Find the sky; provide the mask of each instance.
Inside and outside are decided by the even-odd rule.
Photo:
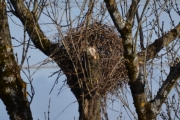
[[[59,89],[61,88],[63,82],[62,81],[66,78],[63,76],[59,79],[58,86],[57,84],[51,94],[49,94],[57,76],[55,74],[53,77],[49,77],[52,73],[60,69],[58,68],[51,68],[49,69],[40,69],[32,76],[33,80],[33,85],[35,92],[35,94],[33,100],[31,104],[31,109],[33,117],[34,120],[45,120],[45,117],[44,112],[46,112],[46,118],[47,120],[47,116],[49,101],[50,99],[50,119],[53,120],[78,120],[79,115],[78,110],[78,105],[74,96],[70,90],[66,85],[58,96]],[[21,22],[14,15],[10,17],[14,20],[9,19],[9,23],[11,35],[11,37],[15,37],[18,40],[22,41],[23,39],[23,28]],[[29,64],[30,66],[40,62],[46,59],[48,59],[48,57],[46,56],[40,51],[36,49],[29,49],[28,51],[28,55],[26,56],[31,56],[29,60]],[[122,113],[118,112],[122,109],[122,104],[120,104],[117,100],[116,102],[116,106],[114,106],[110,105],[112,110],[109,109],[108,112],[110,113],[109,117],[112,119],[117,119],[117,117]],[[1,100],[0,101],[0,119],[3,120],[7,120],[10,118],[9,117]],[[55,28],[54,28],[50,25],[44,26],[42,25],[41,27],[43,31],[52,31],[46,34],[50,36],[56,32],[57,32]],[[22,52],[22,47],[14,47],[14,53],[17,53],[18,57],[19,64],[20,64]],[[48,17],[42,15],[40,19],[40,22],[49,23],[50,21],[46,18]],[[73,11],[72,12],[72,18],[79,14],[77,7],[74,7]],[[21,73],[21,77],[22,77],[24,81],[28,82],[28,80],[23,73],[22,71]],[[18,45],[18,43],[14,40],[12,40],[13,46]],[[31,73],[32,75],[35,70],[36,69],[31,69]],[[23,67],[27,66],[27,63],[25,62]],[[50,64],[48,64],[48,66],[53,66]],[[29,92],[30,91],[30,87],[28,87]],[[54,67],[57,64],[53,64]],[[60,5],[61,7],[64,5]],[[71,113],[69,116],[69,112]],[[82,3],[81,1],[79,4]]]
[[[35,95],[31,104],[31,109],[34,120],[45,120],[45,116],[44,113],[45,111],[47,116],[49,101],[50,99],[50,119],[53,120],[78,120],[79,115],[78,114],[78,105],[74,96],[70,90],[67,86],[65,86],[60,94],[58,95],[59,90],[62,85],[62,81],[66,78],[63,75],[59,80],[58,85],[56,85],[54,89],[50,95],[49,93],[54,83],[57,76],[49,77],[52,73],[60,69],[57,68],[52,68],[48,69],[40,69],[32,76],[33,80],[33,84],[35,91]],[[23,29],[20,25],[21,25],[21,22],[14,16],[12,16],[13,20],[13,21],[9,19],[10,28],[11,36],[14,37],[19,40],[23,40]],[[127,114],[124,116],[125,111],[122,104],[118,101],[115,101],[115,105],[113,107],[110,102],[109,105],[110,109],[108,109],[110,120],[116,120],[118,116],[122,113],[126,120],[129,119]],[[39,50],[35,49],[30,49],[27,56],[31,56],[29,60],[29,65],[33,65],[39,62],[48,58],[48,57],[44,55]],[[4,106],[1,100],[0,101],[0,119],[4,120],[8,120],[9,118],[6,111]],[[50,36],[51,38],[51,35],[56,32],[56,29],[51,26],[53,25],[48,25],[46,26],[41,26],[42,30],[45,31],[53,30],[53,31],[46,34]],[[19,61],[20,61],[21,56],[22,52],[22,48],[18,48],[14,47],[14,53],[18,53]],[[129,94],[128,100],[130,105],[132,105],[130,107],[133,111],[134,107],[132,101],[131,95],[127,91],[127,94]],[[72,18],[76,16],[79,12],[77,8],[75,7],[72,12]],[[39,20],[48,23],[49,21],[46,16],[42,16]],[[21,71],[21,75],[24,81],[28,81],[24,74]],[[160,18],[165,21],[168,16],[164,15]],[[13,41],[12,40],[14,46],[18,43],[14,41]],[[31,69],[31,74],[32,74],[35,69]],[[153,85],[157,87],[157,83]],[[52,63],[47,65],[52,66]],[[54,67],[57,64],[53,64]],[[27,90],[30,90],[29,86]],[[28,65],[26,64],[26,62],[24,66]],[[144,2],[140,3],[143,4]],[[13,23],[15,22],[16,24]],[[69,114],[70,111],[70,116]]]
[[[78,109],[76,101],[74,95],[71,93],[69,88],[65,87],[58,97],[59,88],[61,87],[62,83],[61,81],[65,79],[64,75],[59,81],[60,83],[56,86],[51,94],[49,94],[52,87],[55,81],[56,77],[56,75],[52,77],[49,77],[52,73],[60,69],[56,68],[52,68],[50,69],[40,69],[32,76],[33,80],[33,84],[35,91],[35,95],[31,104],[31,109],[33,117],[34,120],[43,120],[45,119],[44,114],[44,112],[46,112],[46,116],[48,111],[49,99],[51,99],[50,106],[50,116],[51,120],[55,119],[58,116],[57,120],[62,119],[66,120],[70,120],[74,119],[74,115],[77,120],[78,117]],[[9,19],[9,23],[11,35],[11,37],[15,37],[17,39],[21,41],[23,40],[23,29],[20,21],[14,16],[12,16],[13,20]],[[29,60],[29,62],[30,66],[40,62],[43,60],[47,59],[48,57],[46,56],[40,51],[36,49],[29,49],[28,54],[27,56],[31,56]],[[5,109],[5,107],[1,100],[0,101],[0,120],[8,120],[9,118]],[[18,53],[19,63],[20,65],[20,63],[22,52],[22,47],[16,48],[18,47],[14,47],[14,53]],[[24,79],[23,80],[28,82],[28,80],[23,73],[22,71],[20,76]],[[17,45],[17,42],[14,40],[12,40],[13,45]],[[68,111],[66,110],[70,110],[72,115],[67,115]],[[31,69],[31,75],[35,70],[36,69]],[[27,66],[27,63],[25,62],[24,66]],[[30,90],[30,87],[28,87],[28,90]],[[70,104],[72,104],[68,107],[66,107]],[[64,111],[65,107],[67,109]],[[59,114],[62,112],[61,116]],[[51,63],[49,66],[51,66],[52,67]],[[29,37],[25,38],[28,39],[28,38]],[[15,22],[16,24],[13,23]]]

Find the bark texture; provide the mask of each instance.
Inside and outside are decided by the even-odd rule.
[[[10,120],[32,120],[32,115],[30,109],[29,103],[27,98],[26,87],[26,83],[21,79],[20,74],[20,70],[15,60],[13,52],[13,48],[11,42],[11,37],[10,35],[8,23],[6,11],[6,5],[5,1],[1,1],[0,4],[0,21],[1,19],[0,26],[0,97],[6,107],[6,109],[10,117]]]
[[[75,84],[72,88],[71,86],[71,90],[75,96],[78,102],[79,108],[79,120],[101,120],[100,111],[100,98],[99,94],[96,94],[90,97],[88,92],[86,92],[79,88],[79,86],[77,85],[78,88],[74,88],[77,86]]]

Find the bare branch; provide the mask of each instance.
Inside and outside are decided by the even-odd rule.
[[[127,19],[128,22],[131,23],[133,22],[135,14],[137,10],[138,4],[140,1],[141,0],[132,0],[132,3],[126,15]]]
[[[126,22],[121,16],[118,10],[115,0],[104,0],[106,4],[106,6],[113,21],[117,29],[121,35],[123,41],[124,51],[124,57],[130,61],[126,63],[126,67],[128,71],[128,75],[131,82],[134,82],[131,84],[136,84],[136,81],[135,83],[136,79],[138,84],[139,82],[139,80],[137,80],[139,73],[138,56],[137,56],[135,51],[133,51],[133,46],[134,48],[132,41],[132,23]],[[137,92],[139,90],[138,88]],[[133,7],[132,9],[134,9]],[[140,85],[141,87],[141,84]]]
[[[136,33],[138,33],[138,31],[139,29],[139,33],[140,43],[141,50],[144,50],[145,49],[144,44],[144,39],[143,34],[142,25],[140,23],[141,19],[140,21],[139,15],[137,10],[136,15],[139,28],[137,31]],[[135,45],[137,45],[136,43]],[[137,43],[137,40],[136,41]]]
[[[158,112],[165,100],[166,100],[168,95],[177,81],[178,79],[179,81],[180,73],[180,62],[178,61],[179,62],[176,66],[171,68],[169,75],[168,75],[166,80],[165,80],[163,84],[159,90],[154,100],[154,103],[155,101],[157,108],[157,110]],[[157,102],[158,101],[160,102]]]
[[[120,14],[117,7],[115,0],[104,0],[104,1],[106,4],[106,6],[112,19],[114,23],[117,28],[118,31],[121,31],[125,26],[126,22],[125,21]]]
[[[37,23],[36,20],[36,16],[34,16],[34,14],[30,12],[30,10],[26,8],[23,2],[23,0],[18,0],[20,1],[14,0],[10,0],[12,5],[14,8],[16,12],[16,16],[20,19],[23,25],[26,26],[26,30],[34,44],[35,44],[36,48],[40,49],[43,53],[49,56],[52,52],[50,52],[52,49],[52,45],[53,45],[47,38],[44,34],[40,27]]]
[[[147,61],[155,57],[156,57],[156,56],[162,48],[166,46],[171,42],[180,36],[180,31],[179,33],[180,29],[180,25],[179,23],[176,27],[168,32],[160,38],[157,39],[151,44],[147,47],[147,53],[148,53],[146,58],[146,62]],[[143,50],[142,52],[139,53],[142,54],[143,54]],[[140,59],[144,59],[143,57]]]
[[[138,28],[136,32],[135,36],[138,35],[138,31],[139,31],[140,41],[141,50],[144,50],[145,49],[144,44],[144,37],[142,27],[142,22],[141,24],[142,20],[142,19],[144,15],[144,13],[148,5],[150,0],[147,0],[144,7],[140,17],[139,18],[138,10],[136,10],[136,16],[138,24]],[[136,39],[135,44],[134,50],[136,50],[137,45],[137,41]]]

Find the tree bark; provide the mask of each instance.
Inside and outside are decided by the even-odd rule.
[[[129,83],[134,102],[134,103],[138,117],[139,120],[151,120],[155,119],[162,105],[167,98],[168,95],[171,90],[178,79],[179,77],[179,67],[180,63],[176,66],[172,68],[167,78],[163,84],[158,92],[158,93],[154,100],[150,101],[147,100],[146,94],[144,89],[145,87],[145,82],[142,77],[141,72],[146,62],[151,59],[155,58],[160,51],[171,42],[180,36],[179,32],[180,30],[180,24],[179,24],[173,29],[172,29],[161,37],[157,39],[151,44],[146,48],[148,54],[145,57],[145,52],[144,50],[138,53],[138,56],[136,50],[133,48],[136,48],[134,44],[131,42],[133,41],[132,36],[132,24],[137,7],[137,6],[140,1],[141,0],[132,0],[132,3],[126,15],[127,20],[125,21],[121,16],[118,10],[115,0],[104,0],[106,4],[106,6],[113,21],[123,40],[124,51],[124,56],[129,62],[126,63],[126,67],[128,71]]]
[[[68,76],[70,75],[67,75],[68,80],[67,83],[70,87],[78,102],[79,106],[79,120],[101,120],[100,111],[100,103],[101,97],[97,88],[98,87],[99,73],[99,58],[97,53],[95,56],[94,56],[90,54],[86,54],[83,62],[85,63],[84,68],[85,74],[78,74],[78,76],[74,75]],[[81,71],[80,73],[82,73]]]
[[[79,120],[101,120],[100,111],[100,96],[97,94],[95,95],[91,98],[86,97],[82,98],[80,98],[84,100],[80,100],[78,101],[79,107],[79,115],[80,113],[79,118]]]
[[[92,92],[90,96],[89,91],[81,89],[78,84],[71,87],[71,90],[75,96],[78,102],[79,108],[79,120],[101,120],[100,111],[100,102],[101,98],[99,94],[97,93],[93,94]],[[68,83],[68,85],[72,84],[73,83]],[[75,79],[74,81],[76,81]]]
[[[128,59],[128,62],[126,62],[126,68],[128,71],[129,83],[133,99],[136,110],[138,117],[139,120],[150,120],[154,118],[154,113],[151,109],[151,104],[147,101],[146,96],[145,89],[144,91],[145,83],[142,78],[141,74],[141,70],[143,70],[143,65],[140,64],[140,60],[136,50],[135,51],[136,46],[133,43],[132,33],[133,21],[134,17],[138,4],[141,1],[137,0],[134,0],[130,6],[130,7],[127,13],[127,20],[125,21],[121,16],[118,10],[115,0],[104,0],[109,13],[118,31],[121,35],[123,41],[124,51],[124,56],[127,61]]]
[[[10,35],[8,23],[6,9],[6,5],[5,1],[0,1],[0,21],[1,19],[0,26],[0,97],[5,105],[6,107],[6,109],[10,117],[10,120],[32,120],[32,115],[30,109],[29,103],[27,98],[26,87],[26,83],[21,79],[20,74],[20,70],[15,60],[13,52],[13,48],[11,42],[11,37]]]

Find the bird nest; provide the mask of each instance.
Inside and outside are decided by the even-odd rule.
[[[109,26],[105,24],[94,22],[87,27],[83,24],[75,28],[71,29],[66,33],[67,35],[63,38],[62,43],[61,50],[62,52],[60,61],[62,70],[67,77],[68,81],[68,85],[72,88],[73,87],[77,87],[85,89],[89,92],[93,93],[93,91],[98,91],[103,94],[116,89],[125,81],[127,81],[127,72],[125,66],[125,60],[123,54],[123,50],[122,39],[121,39],[113,26]]]

